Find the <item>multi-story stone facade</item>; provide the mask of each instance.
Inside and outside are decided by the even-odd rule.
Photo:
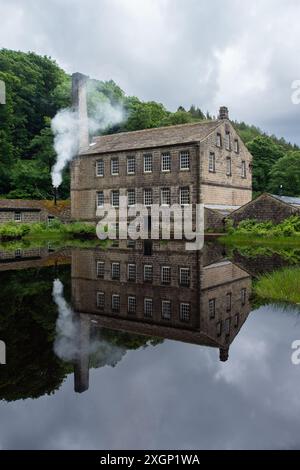
[[[80,152],[71,165],[71,213],[73,219],[95,222],[97,208],[106,203],[113,203],[116,207],[120,196],[128,196],[129,205],[140,204],[148,206],[155,204],[163,205],[178,204],[182,205],[202,203],[210,209],[228,208],[233,210],[250,201],[252,197],[252,177],[251,173],[252,157],[229,120],[227,108],[223,107],[220,111],[218,120],[151,129],[96,137],[90,146],[85,147],[79,143]],[[81,99],[77,99],[75,104],[81,103],[78,110],[81,122],[86,122],[86,107]],[[76,83],[78,97],[84,94],[84,87],[77,78]],[[73,91],[73,96],[77,94]]]

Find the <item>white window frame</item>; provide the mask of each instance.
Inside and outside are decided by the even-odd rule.
[[[120,273],[121,269],[120,268],[120,262],[112,262],[111,265],[111,279],[114,280],[120,280]],[[117,276],[114,272],[114,270],[116,267],[118,271],[118,275]]]
[[[167,320],[170,321],[171,319],[172,314],[171,309],[171,301],[169,300],[162,300],[161,303],[161,317],[163,320]],[[168,308],[169,311],[167,316],[164,312],[164,308],[167,304]]]
[[[134,314],[132,315],[136,314],[136,296],[130,295],[129,295],[127,299],[127,308],[128,314]],[[130,308],[131,302],[133,303],[134,307],[134,308],[132,311]]]
[[[113,157],[115,158],[111,158],[111,174],[112,176],[116,176],[119,175],[119,158],[117,157]],[[114,170],[114,163],[117,163],[117,171]]]
[[[218,132],[216,135],[216,145],[218,148],[222,148],[222,134]]]
[[[14,214],[14,221],[17,222],[22,222],[22,212],[20,211],[15,211]]]
[[[120,194],[119,190],[112,190],[111,193],[111,203],[112,207],[119,207],[119,202]],[[114,196],[115,196],[118,195],[118,202],[116,205],[114,201]]]
[[[148,318],[152,318],[153,316],[153,299],[151,298],[148,297],[144,298],[144,317]],[[148,306],[151,305],[150,313],[148,312],[147,311],[147,306]]]
[[[96,176],[99,177],[104,177],[104,160],[102,159],[98,159],[96,162]],[[100,171],[99,173],[100,164],[102,167],[102,172]]]
[[[165,152],[161,154],[161,171],[165,173],[171,172],[171,156],[169,152]]]
[[[190,274],[190,268],[186,267],[180,267],[179,272],[179,282],[180,286],[186,287],[190,287],[190,281],[191,283]],[[187,273],[187,278],[188,282],[183,282],[183,278],[184,274],[182,273]]]
[[[144,282],[149,282],[149,283],[151,282],[152,284],[153,280],[153,265],[151,264],[145,264],[144,267],[143,272],[143,276]],[[151,279],[147,279],[145,273],[150,267],[151,271]]]
[[[188,151],[181,151],[180,154],[180,171],[189,171],[190,169],[190,152]],[[182,163],[185,162],[185,164]]]
[[[171,204],[171,188],[167,187],[163,187],[165,188],[161,188],[161,205],[164,206],[170,206]],[[167,198],[165,198],[165,194],[164,193],[168,194],[167,195]],[[165,202],[165,199],[167,199],[167,202]]]
[[[96,266],[96,274],[97,278],[104,278],[105,272],[105,263],[102,261],[97,261]],[[102,267],[103,269],[103,274],[99,274],[100,270],[100,265],[101,267],[101,273],[102,271]]]
[[[145,188],[144,191],[143,196],[144,202],[144,206],[149,207],[153,204],[153,192],[151,188]],[[148,200],[149,195],[151,195],[151,203],[147,203],[147,198]]]
[[[132,188],[127,190],[127,202],[129,207],[135,206],[136,204],[136,191],[135,187],[133,190]],[[131,204],[130,199],[129,195],[131,195],[131,197],[134,193],[134,203],[132,203]]]
[[[128,263],[127,270],[127,277],[128,281],[136,282],[137,274],[137,265],[134,263]],[[134,268],[134,275],[133,278],[130,274],[130,269],[131,269]]]
[[[191,201],[190,187],[188,186],[184,186],[186,187],[180,187],[180,205],[182,206],[186,206],[190,205]],[[184,191],[187,191],[188,189],[188,202],[183,202]]]
[[[145,153],[143,157],[143,165],[144,173],[152,173],[153,171],[153,157],[152,153]]]
[[[171,283],[172,277],[171,266],[163,265],[165,266],[161,266],[161,284],[166,285],[170,285]],[[165,280],[165,272],[167,272],[169,273],[168,278],[168,280]]]
[[[134,156],[127,156],[127,175],[135,175],[136,171],[136,157]],[[134,170],[130,169],[130,163],[134,162],[133,164]]]
[[[232,160],[230,156],[227,156],[226,159],[226,176],[232,176]]]
[[[97,291],[96,298],[96,304],[97,308],[102,309],[100,310],[104,310],[105,306],[105,293],[101,291]],[[100,301],[99,300],[100,298],[103,299],[103,306],[100,305]]]
[[[97,191],[97,207],[104,207],[104,192],[102,191]],[[99,204],[99,196],[102,195],[103,201],[103,203],[101,204]]]
[[[209,155],[209,161],[208,168],[209,172],[214,173],[216,172],[216,161],[215,154],[214,152],[210,152]]]
[[[180,305],[180,321],[185,322],[189,322],[191,317],[191,306],[189,302],[181,302]]]
[[[120,311],[120,295],[118,294],[112,294],[111,299],[111,307],[113,312],[115,313],[119,313]],[[115,299],[118,300],[118,309],[114,308],[114,301]]]

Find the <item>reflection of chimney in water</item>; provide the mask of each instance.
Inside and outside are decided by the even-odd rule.
[[[73,111],[78,112],[78,123],[79,127],[78,132],[78,154],[89,146],[89,132],[88,125],[87,102],[87,97],[86,84],[89,77],[86,76],[80,73],[73,73],[72,76],[72,105]]]
[[[228,360],[229,356],[229,347],[224,347],[226,348],[220,348],[219,351],[219,358],[221,362],[226,362]]]
[[[74,364],[74,389],[76,393],[82,393],[89,389],[89,355],[90,333],[90,322],[86,316],[80,313],[78,320],[78,335],[76,339],[77,341],[77,356],[76,360]]]

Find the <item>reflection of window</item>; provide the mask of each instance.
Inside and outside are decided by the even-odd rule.
[[[120,263],[117,262],[113,262],[111,266],[111,275],[112,279],[120,279]]]
[[[102,159],[96,162],[96,175],[99,176],[104,176],[104,163]]]
[[[114,175],[118,175],[119,173],[119,159],[117,158],[112,158],[111,161],[111,174]]]
[[[21,249],[16,249],[15,252],[15,258],[21,258],[22,257],[22,253]]]
[[[163,172],[167,172],[171,171],[171,157],[169,153],[163,153],[161,156],[161,171]]]
[[[228,336],[230,335],[230,330],[231,318],[227,318],[225,321],[225,335]]]
[[[170,188],[162,188],[161,191],[161,204],[164,205],[170,205],[171,203],[171,193]]]
[[[116,313],[119,313],[120,309],[120,295],[118,294],[112,294],[112,311]]]
[[[134,296],[128,296],[128,313],[131,314],[135,314],[136,312],[136,297]]]
[[[217,133],[216,136],[216,146],[218,147],[222,147],[222,138],[220,133]]]
[[[226,311],[230,311],[231,309],[232,295],[231,293],[227,293],[226,296]]]
[[[15,212],[14,215],[14,221],[17,222],[21,222],[22,220],[22,216],[21,212],[17,211],[19,212]]]
[[[153,203],[152,189],[144,189],[144,205],[147,206],[151,206]]]
[[[113,207],[119,207],[119,191],[117,190],[115,190],[111,192],[111,203]]]
[[[136,264],[128,264],[128,280],[131,281],[136,281]]]
[[[144,172],[147,173],[152,172],[152,154],[145,154],[144,157]]]
[[[210,152],[209,157],[209,172],[215,172],[215,154],[212,152]]]
[[[97,207],[103,207],[104,205],[104,195],[103,191],[99,191],[98,193],[97,191]]]
[[[180,303],[180,319],[181,321],[188,322],[190,319],[190,304],[188,303]]]
[[[190,203],[190,191],[189,187],[184,187],[180,188],[180,204],[183,205],[189,205]]]
[[[190,168],[190,156],[188,151],[183,151],[181,152],[180,153],[180,170],[189,170]]]
[[[104,310],[105,302],[105,296],[104,292],[97,292],[97,308],[101,309],[99,310]]]
[[[100,278],[104,278],[104,263],[105,262],[99,261],[97,263],[97,277]]]
[[[180,277],[179,282],[180,280],[180,285],[183,286],[189,287],[190,285],[190,269],[188,268],[180,268]]]
[[[234,318],[234,326],[235,328],[238,327],[239,323],[239,314],[236,314]]]
[[[242,288],[241,291],[241,301],[242,305],[245,305],[246,301],[246,292],[247,292],[246,288]]]
[[[161,314],[163,319],[168,320],[172,319],[171,318],[171,302],[167,300],[163,300],[162,303],[162,309]]]
[[[128,202],[128,206],[134,206],[136,203],[136,193],[135,189],[129,189],[127,192]]]
[[[216,328],[217,336],[221,336],[222,332],[222,323],[221,321],[217,323]]]
[[[215,317],[215,311],[216,303],[216,299],[210,299],[209,302],[209,317],[210,319],[214,319]]]
[[[152,265],[144,265],[144,281],[147,282],[152,282],[153,278],[153,269]]]
[[[55,218],[54,216],[48,216],[48,225],[51,225]]]
[[[153,316],[153,299],[149,298],[145,298],[144,301],[144,316],[150,318]]]
[[[130,156],[128,157],[127,158],[127,174],[135,174],[136,168],[136,161],[134,156]]]
[[[171,280],[171,268],[168,266],[162,266],[161,269],[161,283],[164,284],[170,284]]]
[[[135,244],[135,240],[129,239],[127,241],[127,247],[130,248],[135,248],[136,242]]]

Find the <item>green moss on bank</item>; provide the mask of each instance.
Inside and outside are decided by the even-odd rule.
[[[255,293],[261,298],[269,301],[282,302],[287,302],[296,304],[300,304],[300,267],[292,267],[290,268],[285,268],[281,270],[273,272],[274,273],[264,275],[260,277],[255,285]]]

